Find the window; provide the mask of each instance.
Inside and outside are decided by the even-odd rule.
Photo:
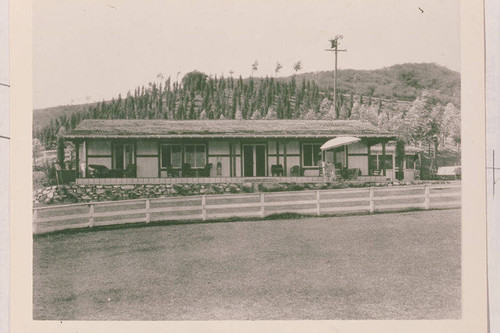
[[[206,150],[205,145],[186,145],[185,148],[185,162],[189,164],[190,164],[191,168],[201,168],[205,167],[206,159]]]
[[[376,155],[370,155],[369,158],[369,174],[374,174],[371,172],[375,171],[377,171],[379,170],[378,165],[378,156]]]
[[[408,155],[404,158],[406,158],[406,169],[415,169],[415,156]]]
[[[321,159],[321,149],[320,151],[321,144],[304,144],[302,145],[303,155],[303,166],[306,167],[318,166]]]
[[[382,155],[379,156],[380,162],[380,169],[383,169],[383,166],[385,166],[385,169],[393,169],[393,159],[392,155],[385,155],[385,160]],[[385,164],[382,164],[383,163]]]
[[[182,161],[181,146],[179,145],[162,145],[161,148],[161,167],[164,169],[170,166],[176,168],[181,168],[182,166]]]
[[[373,171],[378,172],[384,169],[384,165],[386,170],[392,170],[393,168],[393,159],[392,155],[385,155],[385,160],[383,155],[370,155],[369,158],[369,173],[373,175]]]
[[[125,170],[131,164],[133,164],[133,151],[134,146],[131,144],[113,144],[113,163],[112,168],[119,170]]]

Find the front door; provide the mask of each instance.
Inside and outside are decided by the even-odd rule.
[[[243,173],[245,177],[252,177],[256,176],[258,177],[262,177],[266,175],[266,146],[263,144],[254,144],[252,145],[243,145],[243,166],[244,168]]]

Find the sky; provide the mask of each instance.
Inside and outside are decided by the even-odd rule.
[[[458,0],[346,0],[342,1],[252,0],[190,0],[174,1],[168,0],[148,1],[126,0],[38,0],[33,2],[33,76],[34,109],[40,108],[110,99],[156,79],[159,73],[174,80],[195,69],[210,75],[239,76],[247,77],[251,75],[251,66],[257,59],[259,66],[254,76],[273,76],[277,61],[284,65],[278,76],[293,75],[293,64],[300,60],[303,65],[302,72],[333,70],[334,64],[333,54],[324,50],[330,46],[328,40],[338,34],[344,35],[340,47],[348,51],[339,53],[338,69],[376,69],[402,63],[433,62],[460,72],[460,20]]]

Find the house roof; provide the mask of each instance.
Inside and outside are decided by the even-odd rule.
[[[66,133],[64,137],[68,139],[87,138],[234,138],[257,137],[301,137],[305,138],[324,137],[332,137],[340,135],[349,135],[364,138],[383,138],[392,139],[396,137],[391,133],[385,132],[368,123],[350,120],[338,120],[334,121],[326,120],[185,120],[181,121],[165,120],[107,120],[93,119],[83,121],[73,130]]]

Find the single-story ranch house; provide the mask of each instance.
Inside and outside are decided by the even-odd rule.
[[[347,120],[326,121],[322,120],[187,120],[183,121],[161,120],[84,120],[73,130],[64,135],[65,139],[75,144],[76,173],[77,183],[132,183],[231,182],[242,182],[254,178],[268,178],[273,177],[285,182],[300,181],[321,181],[322,160],[335,166],[337,170],[355,170],[361,180],[384,181],[394,178],[394,173],[387,171],[394,169],[394,156],[386,153],[386,143],[395,140],[395,136],[364,122]],[[328,149],[320,150],[321,146],[337,137],[340,143],[333,142]],[[372,150],[374,146],[379,147],[376,152]]]

